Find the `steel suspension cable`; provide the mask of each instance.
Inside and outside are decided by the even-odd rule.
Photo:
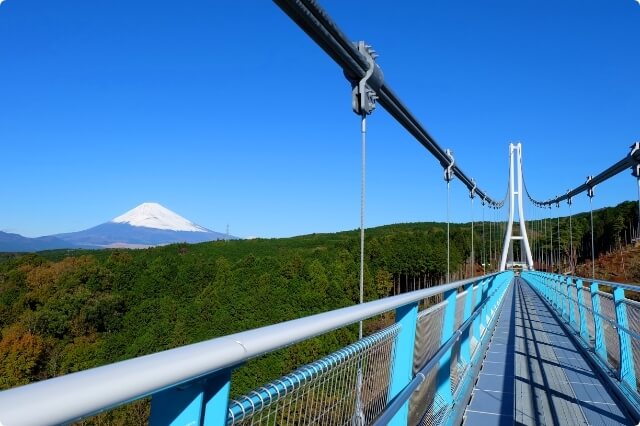
[[[473,215],[474,201],[473,190],[471,193],[471,248],[471,277],[475,276],[474,265],[475,254],[474,251],[474,219]]]
[[[485,203],[486,202],[482,201],[482,255],[483,261],[482,259],[483,267],[483,275],[486,275],[486,245],[485,224]]]
[[[493,246],[492,248],[493,232],[492,225],[494,214],[492,209],[490,216],[491,216],[489,222],[489,262],[493,271]]]
[[[450,183],[451,182],[447,181],[447,206],[446,210],[447,218],[447,281],[445,282],[450,283]]]
[[[591,238],[591,248],[592,270],[592,279],[595,279],[595,256],[594,235],[593,218],[593,214],[592,197],[590,197],[590,216]]]
[[[590,202],[590,218],[591,240],[591,247],[592,269],[592,279],[595,279],[595,241],[594,236],[593,213],[593,208],[592,201],[594,194],[594,185],[591,185],[593,178],[592,176],[588,176],[586,184],[588,185],[588,189],[587,194],[589,198]]]
[[[360,249],[359,294],[359,303],[362,304],[364,297],[364,255],[365,233],[364,225],[365,221],[365,201],[366,179],[366,114],[362,114],[361,119],[361,182],[360,217]],[[359,339],[363,339],[363,322],[359,321]]]
[[[640,165],[635,166],[634,174],[637,178],[638,198],[638,220],[636,236],[636,240],[640,240]]]
[[[569,222],[570,244],[570,264],[571,274],[575,274],[574,257],[573,237],[572,222],[572,216],[571,203],[572,205],[571,199],[568,199],[569,217]]]
[[[546,249],[546,246],[548,241],[547,228],[547,218],[545,217],[543,218],[544,222],[544,236],[545,238],[544,245]],[[545,270],[547,270],[548,272],[549,264],[549,260],[548,255],[544,249],[543,250],[543,259],[545,260],[544,265],[545,263]]]
[[[631,168],[635,170],[640,163],[640,142],[637,142],[632,145],[629,153],[620,160],[596,176],[591,176],[589,181],[571,190],[567,191],[564,195],[554,197],[544,201],[539,201],[532,198],[533,202],[542,206],[550,206],[566,200],[584,192],[588,192],[598,184],[604,182],[622,172]]]
[[[454,171],[455,161],[451,150],[446,150],[446,155],[448,158],[448,164],[444,170],[444,179],[447,185],[447,204],[446,208],[447,220],[447,283],[451,282],[450,281],[450,183],[454,176]]]
[[[557,230],[558,250],[558,267],[560,271],[561,265],[561,244],[560,239],[561,241],[560,234],[560,213],[558,209],[557,226]]]

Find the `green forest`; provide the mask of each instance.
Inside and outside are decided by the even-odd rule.
[[[190,245],[179,244],[140,250],[115,249],[103,250],[60,250],[30,254],[0,254],[0,390],[27,383],[245,330],[351,305],[358,302],[359,232],[354,230],[328,234],[314,234],[290,238],[223,241]],[[444,282],[446,276],[447,252],[446,223],[410,223],[367,229],[365,257],[365,300],[371,300]],[[239,394],[354,341],[357,335],[357,326],[331,333],[248,363],[233,374],[232,394]],[[452,280],[477,275],[494,270],[505,224],[474,223],[474,263],[471,262],[471,224],[451,224],[451,254]],[[614,207],[594,212],[596,252],[601,253],[629,240],[638,221],[637,203],[626,202]],[[551,248],[550,236],[568,255],[570,246],[567,218],[560,218],[560,237],[538,232],[540,223],[531,222],[532,247]],[[578,261],[590,256],[589,214],[572,217],[573,237]],[[145,419],[149,404],[143,402],[102,416],[101,422],[124,424],[134,418]],[[375,321],[368,324],[369,332],[379,326]]]

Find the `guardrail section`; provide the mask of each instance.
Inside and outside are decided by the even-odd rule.
[[[640,298],[640,286],[543,272],[522,272],[523,277],[543,296],[556,312],[573,331],[585,349],[592,353],[593,359],[616,379],[615,384],[620,395],[637,418],[640,414],[640,303],[630,298]]]
[[[151,424],[235,425],[318,424],[440,424],[451,423],[465,408],[474,378],[474,367],[479,365],[504,295],[513,277],[513,272],[507,271],[443,285],[214,339],[24,386],[0,393],[0,425],[55,424],[75,421],[141,398],[151,397]],[[263,385],[245,395],[229,398],[231,372],[248,360],[390,311],[396,311],[394,324],[278,379]],[[430,307],[423,302],[435,297],[441,301]]]

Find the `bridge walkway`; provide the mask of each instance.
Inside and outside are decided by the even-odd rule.
[[[630,425],[635,424],[613,393],[609,391],[581,352],[575,345],[538,294],[522,279],[516,277],[508,292],[477,381],[474,387],[470,403],[465,412],[464,425]]]

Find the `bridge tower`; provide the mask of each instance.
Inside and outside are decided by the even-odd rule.
[[[500,272],[508,268],[511,269],[515,266],[519,266],[532,271],[534,267],[529,242],[525,225],[523,202],[522,154],[522,150],[521,143],[513,144],[509,146],[510,157],[509,180],[509,214],[500,265]],[[515,205],[517,200],[519,227],[519,235],[514,235],[514,229],[513,229]],[[513,259],[513,244],[517,241],[520,245],[520,254],[522,259],[518,262]],[[509,256],[511,262],[507,262]]]

